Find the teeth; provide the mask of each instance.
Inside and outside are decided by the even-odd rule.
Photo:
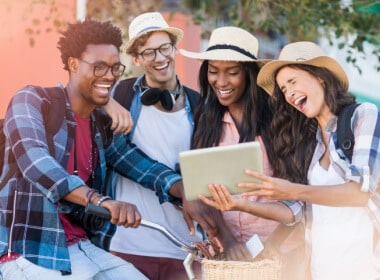
[[[299,105],[306,97],[307,96],[303,96],[295,100],[294,104],[297,105]]]
[[[226,95],[232,92],[232,90],[221,90],[219,89],[218,91],[220,95]]]
[[[112,85],[100,84],[96,84],[97,87],[110,88],[111,86]]]
[[[168,65],[168,63],[165,64],[161,66],[156,66],[155,69],[160,70],[161,70],[167,67]]]

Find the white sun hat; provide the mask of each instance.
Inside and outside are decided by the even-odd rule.
[[[306,41],[299,41],[301,42],[290,43],[281,50],[278,60],[274,60],[264,65],[260,70],[257,80],[258,85],[264,89],[269,95],[272,95],[275,87],[275,76],[279,69],[287,65],[300,64],[326,68],[336,76],[345,90],[348,90],[349,84],[348,79],[345,72],[338,62],[331,57],[327,56],[320,46],[312,42]]]
[[[260,66],[270,60],[261,60],[257,59],[257,56],[259,48],[258,39],[249,32],[241,28],[230,26],[225,26],[213,30],[211,34],[207,50],[203,52],[193,52],[182,49],[178,50],[184,56],[201,60],[214,60],[227,61],[250,62],[257,62]]]
[[[159,31],[164,31],[169,33],[173,35],[177,38],[177,44],[181,40],[183,36],[183,32],[180,28],[170,27],[163,17],[160,12],[147,12],[149,13],[144,13],[134,18],[130,24],[129,29],[129,40],[126,44],[125,51],[130,54],[131,48],[136,40],[141,36],[150,32]]]

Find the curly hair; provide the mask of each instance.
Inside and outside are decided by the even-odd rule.
[[[272,98],[270,98],[270,105],[274,113],[270,128],[273,150],[269,151],[268,156],[272,165],[274,176],[282,178],[299,183],[307,183],[307,176],[308,168],[315,150],[316,142],[316,133],[318,128],[318,124],[316,118],[310,119],[286,102],[284,95],[276,83]],[[339,80],[335,75],[326,68],[307,65],[296,64],[285,66],[306,71],[311,75],[323,81],[324,89],[324,98],[327,105],[334,115],[338,115],[343,107],[355,102],[355,96],[343,89]],[[281,67],[274,75],[276,76]]]
[[[243,96],[244,101],[243,116],[243,121],[241,127],[239,128],[240,134],[239,142],[244,142],[253,141],[255,136],[262,136],[266,147],[271,143],[268,134],[268,128],[272,115],[268,103],[268,95],[262,89],[258,87],[256,82],[259,69],[256,63],[248,62],[242,62],[246,76],[246,85],[245,92]],[[228,109],[228,107],[221,105],[217,97],[212,91],[212,89],[208,82],[207,76],[208,68],[208,62],[206,59],[201,65],[199,72],[199,83],[201,98],[200,103],[195,112],[194,119],[195,126],[194,131],[192,145],[193,148],[198,148],[216,146],[219,144],[223,132],[222,121],[224,114]]]
[[[89,44],[113,44],[119,51],[122,44],[122,37],[121,30],[110,22],[101,22],[87,18],[83,21],[69,24],[67,29],[61,33],[62,35],[59,40],[57,46],[61,53],[61,59],[64,65],[64,69],[68,71],[68,57],[79,58]]]

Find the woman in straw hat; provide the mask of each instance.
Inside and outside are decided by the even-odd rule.
[[[199,81],[201,97],[201,101],[194,118],[195,126],[192,147],[199,148],[227,145],[256,140],[260,142],[263,152],[265,174],[272,174],[265,150],[271,143],[268,132],[268,127],[272,116],[268,106],[268,97],[257,85],[256,81],[259,68],[268,61],[257,59],[258,47],[258,41],[252,34],[240,28],[228,26],[215,29],[211,35],[207,51],[197,53],[180,49],[180,53],[187,57],[202,60],[199,75]],[[256,232],[264,242],[280,222],[287,223],[295,223],[295,217],[302,217],[302,209],[300,203],[292,201],[281,203],[268,200],[262,197],[252,197],[242,201],[243,205],[250,204],[251,208],[250,213],[238,211],[229,211],[223,212],[226,223],[233,232],[236,239],[241,242],[246,242]],[[232,207],[224,208],[217,204],[211,199],[199,196],[205,203],[220,210],[243,210]],[[267,220],[267,213],[269,209],[274,215]],[[212,194],[214,188],[225,188],[215,185],[210,188]],[[234,198],[241,201],[241,197],[237,194]]]
[[[351,119],[352,127],[355,139],[352,161],[348,160],[337,145],[336,134],[338,114],[344,106],[355,102],[355,97],[348,92],[348,80],[343,69],[333,58],[326,56],[319,46],[311,42],[296,42],[283,47],[278,60],[267,63],[261,70],[258,77],[258,83],[271,97],[271,103],[275,114],[271,126],[274,144],[273,157],[277,159],[272,165],[275,173],[288,180],[271,177],[248,170],[250,175],[262,180],[262,184],[242,183],[238,185],[253,190],[245,194],[263,196],[273,199],[295,199],[305,201],[307,206],[307,232],[306,239],[311,250],[311,265],[312,279],[379,279],[375,266],[380,264],[374,260],[376,240],[375,230],[366,208],[370,196],[368,190],[375,191],[380,172],[380,125],[377,108],[374,104],[364,103],[357,107]],[[293,169],[302,177],[306,179],[304,184],[293,183],[289,175]]]

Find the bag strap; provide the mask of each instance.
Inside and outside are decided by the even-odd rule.
[[[133,86],[137,78],[131,78],[120,81],[115,89],[114,93],[113,98],[117,101],[125,108],[129,110],[130,106],[131,106],[132,100],[134,95]]]
[[[65,92],[63,88],[59,87],[49,87],[44,89],[49,93],[47,95],[50,101],[50,105],[48,109],[44,119],[47,135],[48,146],[50,153],[53,157],[55,156],[54,145],[53,137],[59,130],[64,120],[66,112]]]
[[[65,117],[66,111],[65,92],[62,87],[48,87],[50,88],[35,87],[37,94],[42,95],[43,90],[46,90],[47,94],[50,104],[47,109],[42,108],[43,112],[43,116],[47,134],[47,140],[50,154],[54,157],[55,154],[53,136],[58,132]],[[16,173],[17,169],[17,165],[13,165],[15,166],[8,171],[4,179],[0,183],[0,190],[2,189],[12,176]]]
[[[355,142],[354,135],[351,128],[351,118],[355,109],[361,104],[357,103],[353,103],[342,108],[339,114],[337,124],[337,137],[338,145],[345,155],[351,163],[353,153],[353,149]]]

